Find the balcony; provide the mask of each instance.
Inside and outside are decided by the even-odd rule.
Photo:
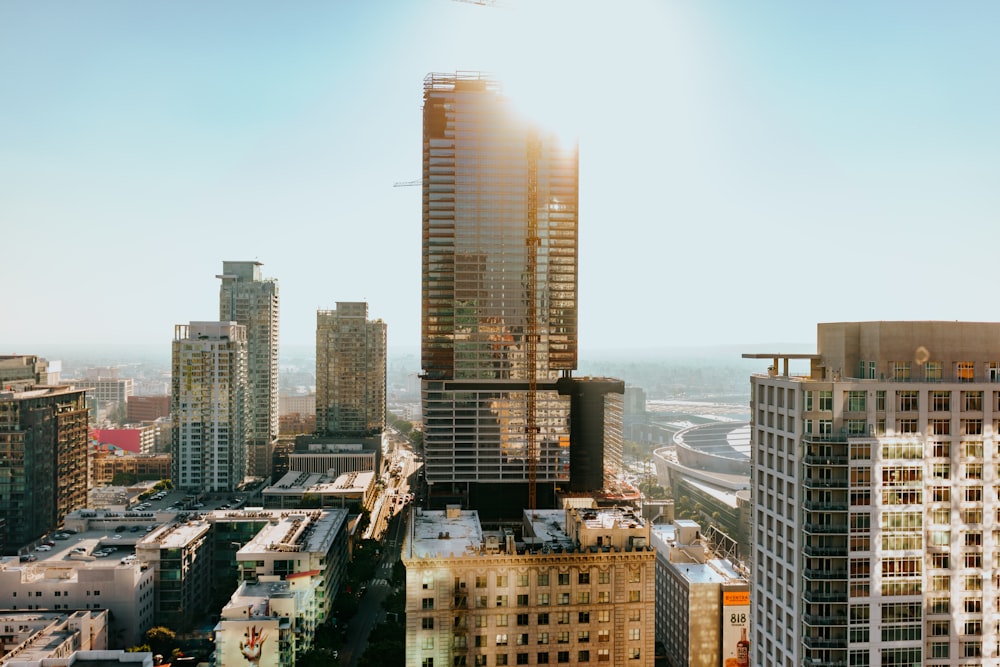
[[[808,489],[822,489],[841,488],[846,489],[848,486],[848,478],[813,479],[805,479],[803,482],[803,486]]]
[[[809,501],[805,501],[802,505],[804,509],[812,511],[832,511],[847,512],[849,508],[848,502],[836,503]]]
[[[841,534],[846,535],[848,530],[847,524],[820,524],[808,523],[803,526],[806,533],[821,534]]]
[[[815,615],[811,615],[805,614],[803,619],[806,626],[817,627],[844,626],[848,626],[848,619],[846,615],[821,616]]]
[[[807,602],[812,603],[839,602],[846,603],[848,599],[848,593],[846,590],[842,591],[813,591],[807,590],[803,592],[803,597]]]
[[[827,570],[807,569],[802,572],[807,580],[847,580],[847,569],[839,570]]]
[[[803,462],[808,465],[835,465],[846,466],[849,462],[849,456],[835,456],[813,455],[807,455],[803,457]]]
[[[848,641],[846,637],[840,638],[830,638],[805,636],[802,641],[808,649],[846,649]]]

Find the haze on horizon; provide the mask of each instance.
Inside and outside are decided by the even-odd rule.
[[[814,341],[817,321],[900,319],[983,320],[981,294],[992,281],[991,262],[976,256],[997,237],[1000,92],[992,83],[1000,64],[1000,46],[993,34],[1000,10],[996,3],[733,3],[647,0],[630,3],[506,0],[496,8],[451,1],[277,4],[260,1],[133,3],[117,0],[38,3],[16,0],[0,6],[0,177],[5,184],[0,203],[0,279],[7,288],[0,318],[0,353],[57,343],[169,344],[175,324],[218,318],[218,280],[223,260],[258,259],[281,286],[282,345],[312,345],[316,310],[359,299],[388,324],[390,347],[415,349],[420,343],[420,189],[391,186],[421,176],[421,86],[426,73],[476,70],[494,73],[521,112],[580,142],[580,349],[695,348],[744,341]]]

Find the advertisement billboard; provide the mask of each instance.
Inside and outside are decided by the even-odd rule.
[[[254,620],[237,621],[223,620],[221,633],[224,644],[219,652],[222,657],[222,663],[226,667],[279,667],[278,625],[276,621],[253,619]]]
[[[722,659],[720,667],[749,667],[749,651],[750,647],[748,638],[750,611],[750,595],[748,590],[740,591],[723,591],[721,627],[722,627],[721,639],[722,645],[720,654]]]

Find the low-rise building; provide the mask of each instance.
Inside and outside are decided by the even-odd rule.
[[[120,451],[113,452],[105,451],[93,451],[91,457],[91,486],[113,484],[117,476],[123,475],[138,481],[170,479],[170,470],[171,458],[170,454],[133,454]]]
[[[310,574],[290,575],[284,580],[277,576],[264,576],[253,582],[243,581],[223,610],[215,629],[216,651],[215,659],[217,667],[244,667],[248,662],[259,667],[294,667],[297,655],[310,649],[315,631],[315,589],[309,582]]]
[[[354,514],[362,509],[372,510],[378,493],[375,473],[371,471],[345,473],[338,476],[319,473],[289,471],[275,484],[263,489],[265,507],[290,508],[306,506],[326,508],[340,507],[350,509]]]
[[[489,532],[482,529],[477,512],[450,507],[444,511],[413,511],[402,556],[406,569],[406,664],[414,666],[467,664],[477,665],[605,662],[629,667],[654,664],[654,635],[655,553],[650,544],[650,525],[631,510],[593,508],[557,510],[524,510],[520,538],[511,530]]]
[[[656,638],[665,648],[668,664],[672,667],[717,667],[721,665],[743,667],[749,666],[749,582],[743,567],[712,552],[709,545],[700,537],[700,525],[691,520],[675,520],[672,525],[656,525],[652,531],[652,542],[657,551],[656,580]]]
[[[105,610],[89,611],[60,612],[48,611],[0,611],[0,663],[6,666],[39,665],[53,665],[55,660],[68,658],[78,651],[102,651],[107,649],[109,612]]]
[[[98,559],[88,556],[81,560],[70,559],[62,554],[46,559],[30,562],[21,562],[16,558],[4,558],[0,563],[0,608],[12,611],[34,611],[45,610],[66,614],[70,610],[109,610],[107,647],[122,648],[138,644],[144,631],[153,625],[153,610],[154,585],[152,572],[136,562],[123,563],[115,559]]]

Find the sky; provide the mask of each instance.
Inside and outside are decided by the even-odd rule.
[[[312,345],[316,312],[340,301],[368,301],[370,315],[387,321],[390,349],[419,346],[421,228],[420,187],[393,188],[393,183],[420,178],[422,84],[428,72],[482,71],[495,75],[519,111],[580,144],[580,352],[779,342],[814,343],[817,322],[856,320],[996,320],[989,309],[994,270],[988,248],[1000,239],[1000,86],[999,4],[994,2],[811,2],[499,0],[494,7],[450,0],[360,2],[9,0],[0,4],[0,329],[0,353],[30,353],[32,345],[68,343],[158,344],[168,347],[176,324],[218,318],[218,279],[223,260],[257,260],[280,285],[282,344]]]

